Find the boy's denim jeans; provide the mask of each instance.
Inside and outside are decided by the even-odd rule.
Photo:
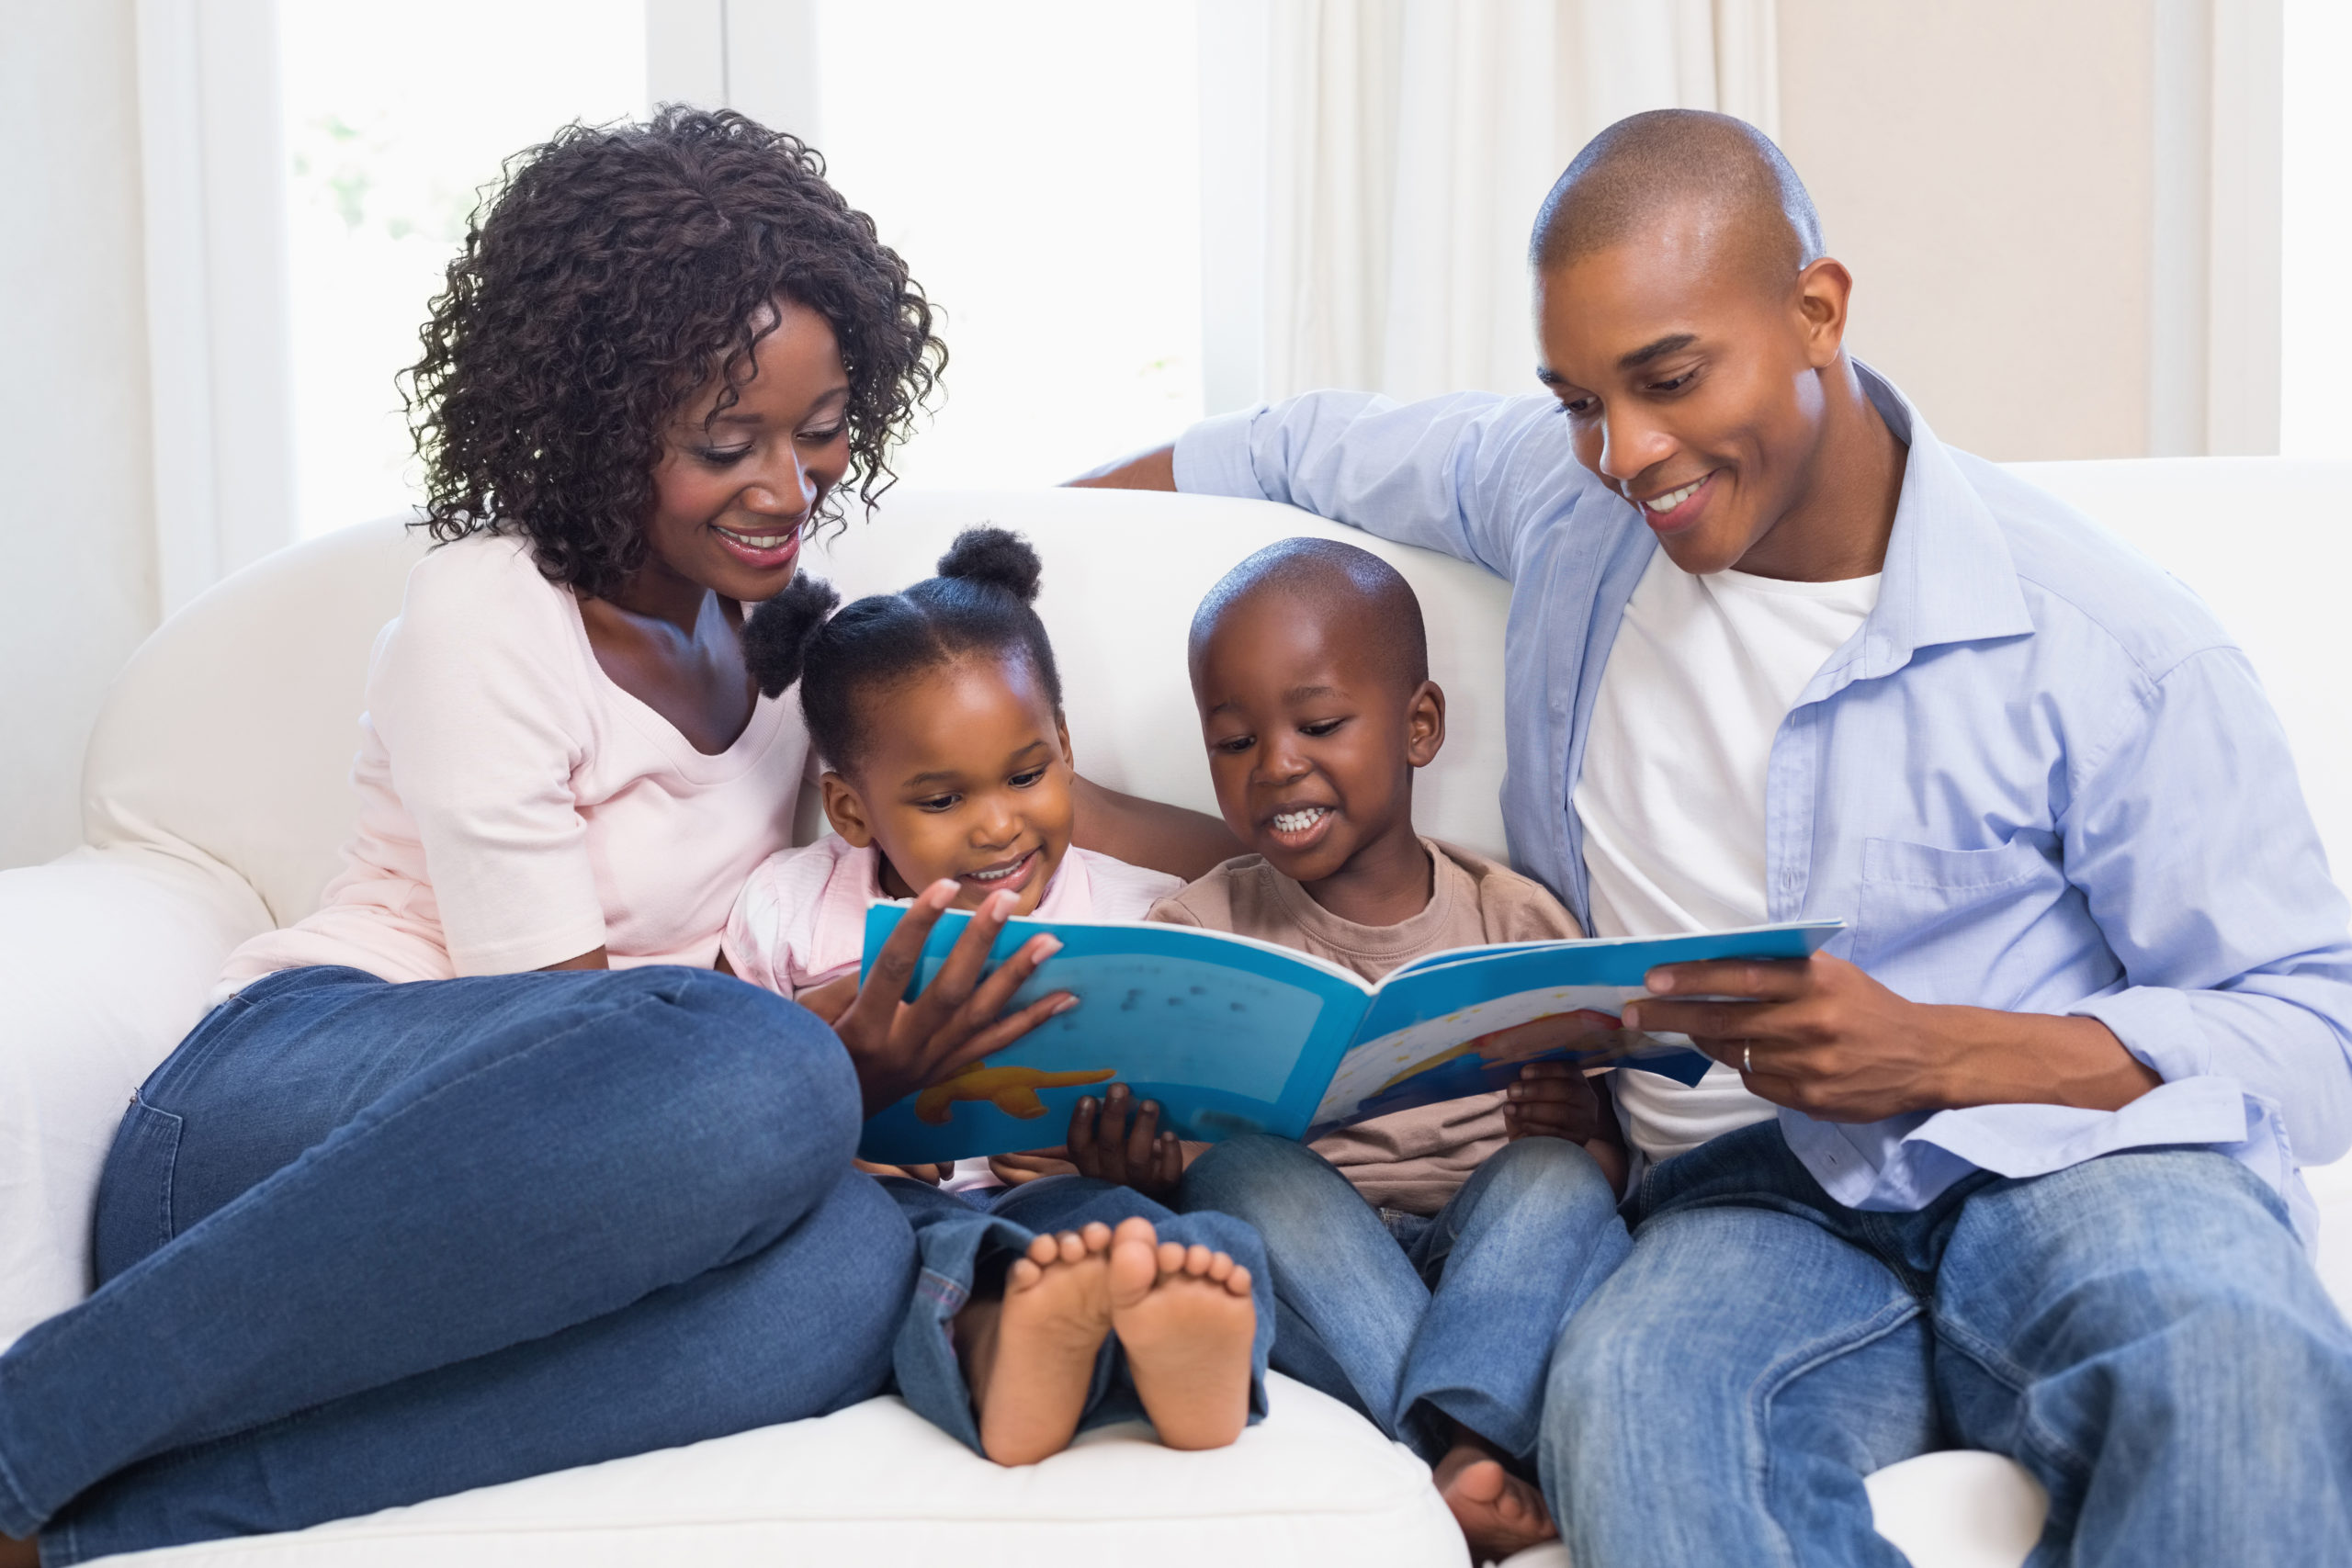
[[[1160,1239],[1223,1250],[1250,1270],[1256,1325],[1252,1351],[1250,1421],[1255,1425],[1267,1410],[1263,1376],[1276,1327],[1272,1294],[1260,1238],[1248,1225],[1220,1213],[1177,1214],[1131,1189],[1074,1175],[1059,1174],[980,1195],[978,1203],[907,1178],[887,1178],[880,1182],[905,1212],[917,1238],[922,1272],[896,1343],[894,1367],[898,1389],[910,1407],[978,1452],[981,1447],[976,1415],[951,1337],[952,1324],[985,1275],[994,1289],[1004,1268],[1041,1233],[1078,1230],[1097,1220],[1114,1227],[1137,1214],[1152,1221]],[[1080,1431],[1118,1421],[1145,1419],[1115,1336],[1108,1336],[1100,1353]]]
[[[529,1475],[824,1413],[879,1393],[916,1270],[913,1240],[897,1205],[849,1164],[861,1119],[860,1091],[838,1039],[800,1008],[708,970],[654,967],[390,985],[352,969],[310,968],[264,978],[213,1011],[152,1077],[125,1117],[104,1172],[96,1235],[100,1285],[89,1301],[35,1327],[0,1357],[0,1531],[40,1532],[47,1563],[307,1525]]]
[[[1862,1477],[1881,1466],[1944,1446],[1984,1448],[2014,1457],[2048,1490],[2051,1514],[2031,1563],[2292,1565],[2352,1562],[2352,1333],[2324,1292],[2274,1193],[2241,1165],[2211,1150],[2172,1149],[2119,1153],[2033,1179],[1973,1176],[1920,1213],[1860,1213],[1829,1201],[1766,1122],[1654,1167],[1626,1208],[1636,1223],[1631,1257],[1566,1327],[1551,1372],[1541,1457],[1545,1487],[1574,1560],[1624,1568],[1699,1563],[1902,1566],[1903,1556],[1873,1530]]]
[[[1546,1369],[1563,1324],[1624,1258],[1630,1243],[1607,1179],[1579,1146],[1551,1137],[1513,1142],[1485,1161],[1441,1213],[1429,1220],[1405,1216],[1396,1235],[1331,1164],[1299,1143],[1254,1135],[1231,1139],[1204,1153],[1189,1169],[1178,1202],[1186,1211],[1219,1210],[1257,1228],[1271,1263],[1278,1324],[1272,1366],[1350,1404],[1433,1464],[1451,1442],[1450,1416],[1510,1452],[1525,1457],[1535,1449]]]

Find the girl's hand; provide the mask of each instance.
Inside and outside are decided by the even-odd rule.
[[[1055,992],[1012,1014],[1001,1017],[1011,997],[1062,943],[1048,934],[1034,936],[984,981],[981,976],[989,951],[1019,899],[1012,893],[993,894],[976,911],[939,972],[911,1004],[903,1000],[927,938],[956,895],[957,884],[944,878],[924,890],[888,938],[865,981],[832,1026],[853,1060],[867,1116],[1011,1043],[1043,1021],[1079,1004],[1069,992]]]
[[[1014,1187],[1047,1176],[1077,1173],[1077,1168],[1069,1160],[1067,1148],[1057,1147],[990,1156],[990,1171],[1008,1187]]]
[[[1067,1145],[1068,1156],[1080,1174],[1128,1186],[1156,1200],[1172,1196],[1193,1155],[1171,1133],[1159,1131],[1159,1104],[1148,1100],[1136,1106],[1128,1086],[1114,1083],[1101,1101],[1083,1096],[1073,1109]]]
[[[903,1177],[936,1186],[952,1177],[955,1168],[954,1162],[942,1162],[899,1166],[884,1165],[854,1159],[853,1164],[855,1168],[867,1174],[879,1177]]]

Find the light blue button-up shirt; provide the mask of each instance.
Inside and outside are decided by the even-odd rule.
[[[1985,461],[1943,446],[1890,384],[1864,370],[1871,398],[1909,451],[1875,609],[1804,688],[1774,738],[1766,792],[1768,905],[1774,920],[1838,918],[1849,927],[1830,947],[1911,1000],[2098,1018],[2165,1082],[2119,1112],[2037,1105],[1978,1106],[1846,1125],[1781,1111],[1787,1143],[1832,1197],[1859,1209],[1916,1210],[1973,1168],[2028,1178],[2125,1147],[2199,1144],[2230,1152],[2282,1193],[2307,1244],[2316,1221],[2296,1166],[2334,1161],[2352,1144],[2352,941],[2279,725],[2246,659],[2190,591],[2078,513]],[[1513,860],[1590,922],[1579,823],[1570,805],[1601,675],[1626,604],[1657,545],[1633,505],[1577,464],[1555,400],[1466,393],[1404,406],[1363,393],[1321,392],[1202,423],[1177,443],[1176,480],[1182,490],[1268,499],[1480,564],[1514,583],[1506,637],[1508,761],[1501,802]]]

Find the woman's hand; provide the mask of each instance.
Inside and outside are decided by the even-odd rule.
[[[1155,1200],[1172,1196],[1199,1145],[1188,1146],[1158,1127],[1161,1107],[1148,1099],[1136,1105],[1128,1086],[1114,1083],[1100,1102],[1091,1096],[1081,1097],[1073,1110],[1065,1153],[1080,1174],[1131,1187]]]
[[[1043,933],[1032,938],[983,981],[981,976],[990,950],[1018,900],[1012,893],[993,894],[976,911],[939,972],[911,1004],[902,999],[915,975],[924,944],[958,890],[954,880],[942,879],[922,891],[886,942],[861,987],[832,1026],[853,1059],[867,1116],[1009,1044],[1040,1023],[1079,1004],[1069,992],[1055,992],[1012,1014],[1001,1017],[1012,996],[1062,943]]]

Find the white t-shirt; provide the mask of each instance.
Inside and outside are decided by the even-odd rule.
[[[1683,571],[1661,550],[1654,556],[1627,605],[1600,682],[1573,803],[1582,829],[1594,936],[1665,934],[1758,925],[1770,919],[1766,893],[1765,795],[1770,747],[1783,717],[1826,660],[1853,635],[1876,603],[1878,576],[1827,582],[1784,581],[1728,570],[1701,577]],[[1776,1108],[1746,1091],[1736,1070],[1720,1064],[1690,1089],[1654,1074],[1622,1070],[1611,1079],[1630,1140],[1653,1161],[1682,1153],[1719,1134],[1773,1116]]]
[[[613,682],[596,661],[574,594],[542,578],[526,545],[512,537],[475,536],[431,551],[410,573],[401,615],[377,638],[352,779],[360,803],[356,831],[319,908],[296,925],[254,938],[231,955],[221,995],[277,969],[345,964],[396,981],[528,971],[604,946],[615,967],[667,963],[711,966],[732,905],[752,871],[786,844],[808,746],[795,692],[758,702],[745,730],[724,753],[704,755],[659,714]]]

